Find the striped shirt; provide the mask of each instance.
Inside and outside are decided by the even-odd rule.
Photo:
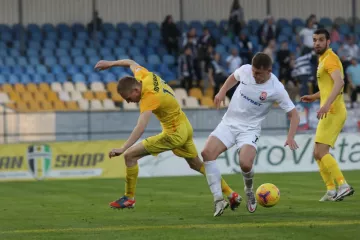
[[[312,62],[311,62],[314,55],[312,54],[314,53],[309,53],[299,57],[295,60],[295,65],[293,73],[292,72],[293,77],[296,77],[304,75],[312,75],[313,69]]]

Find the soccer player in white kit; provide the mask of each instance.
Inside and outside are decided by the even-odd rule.
[[[299,116],[295,107],[283,85],[272,72],[272,62],[269,56],[263,53],[258,53],[253,57],[251,65],[243,65],[230,75],[219,92],[215,97],[214,101],[217,107],[224,101],[227,91],[240,82],[232,98],[227,111],[223,117],[221,122],[210,135],[201,154],[205,163],[205,168],[208,185],[214,197],[215,207],[214,216],[220,216],[229,204],[223,197],[221,189],[221,174],[217,166],[215,161],[220,154],[235,145],[238,150],[240,165],[242,172],[245,187],[244,188],[247,199],[247,208],[250,213],[255,212],[257,206],[253,188],[253,175],[254,177],[253,163],[256,155],[257,143],[260,137],[261,127],[262,122],[271,108],[274,102],[277,102],[282,109],[287,112],[290,119],[290,127],[288,133],[287,139],[284,146],[289,146],[291,150],[296,150],[298,146],[294,139],[299,122]]]

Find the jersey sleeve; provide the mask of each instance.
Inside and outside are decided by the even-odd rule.
[[[247,65],[244,65],[242,66],[236,70],[235,71],[233,74],[236,80],[239,81],[240,81],[241,75],[243,75],[244,70],[246,66]]]
[[[134,70],[133,68],[133,73],[135,78],[141,81],[145,79],[150,72],[145,68],[139,65],[140,66],[137,66]]]
[[[340,70],[341,72],[341,68],[340,63],[335,57],[331,56],[327,59],[326,60],[324,64],[324,68],[326,71],[326,72],[330,74],[336,70]]]
[[[157,96],[153,93],[146,93],[141,100],[140,105],[140,113],[142,113],[146,111],[152,111],[157,109],[160,105],[160,101]]]
[[[289,96],[287,91],[285,90],[284,86],[280,83],[281,85],[278,90],[277,92],[276,101],[279,105],[285,112],[289,112],[295,108],[295,106],[293,102],[291,100]]]

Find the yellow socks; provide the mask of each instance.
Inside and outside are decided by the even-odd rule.
[[[332,178],[332,179],[336,179],[335,180],[338,185],[339,186],[346,183],[345,179],[335,159],[328,153],[321,159],[322,164],[326,167]]]
[[[221,179],[221,185],[223,194],[227,195],[225,196],[229,196],[231,195],[233,191],[222,177]],[[205,176],[206,175],[205,172],[205,168],[203,163],[199,171],[199,172]]]
[[[134,198],[135,194],[136,185],[138,176],[139,168],[137,163],[135,166],[131,167],[126,167],[126,175],[125,192],[125,196],[126,196],[130,198]]]
[[[326,185],[328,191],[333,190],[335,190],[335,184],[333,178],[332,178],[330,173],[324,165],[322,161],[318,160],[316,160],[317,163],[319,167],[320,173],[321,176],[323,180]]]

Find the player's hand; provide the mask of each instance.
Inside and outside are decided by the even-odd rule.
[[[112,67],[112,61],[100,60],[95,66],[94,68],[97,70],[104,70],[108,69]]]
[[[324,104],[317,112],[317,117],[318,119],[322,119],[327,117],[327,113],[328,113],[330,109],[330,105],[326,104]]]
[[[284,147],[289,146],[289,147],[291,150],[295,150],[299,148],[297,143],[296,142],[293,138],[288,138],[285,143],[284,146]]]
[[[214,99],[214,103],[217,109],[219,109],[221,105],[221,103],[222,101],[225,107],[225,101],[226,93],[224,93],[221,91],[219,91],[218,94],[217,93]]]
[[[311,95],[305,95],[301,97],[300,100],[301,101],[306,103],[310,103],[315,101],[316,99]]]
[[[109,158],[110,158],[114,157],[119,156],[125,152],[125,150],[121,148],[115,148],[117,149],[112,149],[109,153]]]

